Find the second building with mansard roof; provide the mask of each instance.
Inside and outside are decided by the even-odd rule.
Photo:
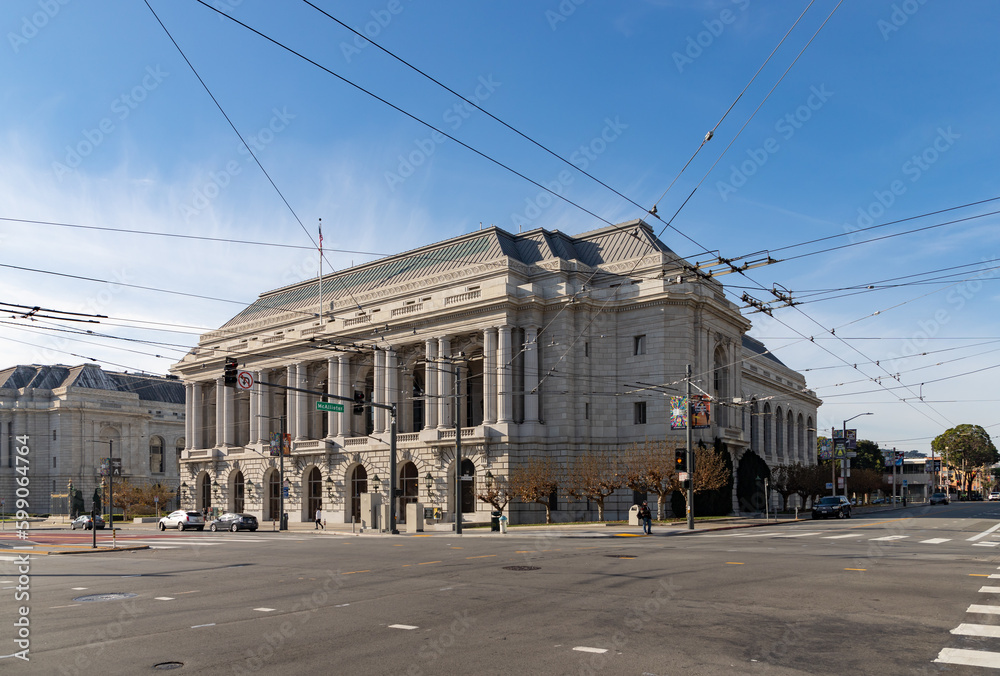
[[[711,428],[696,431],[695,439],[723,444],[737,467],[742,463],[814,462],[817,399],[800,376],[746,334],[750,326],[716,280],[697,274],[640,220],[572,236],[542,229],[517,235],[492,227],[268,292],[212,333],[171,369],[187,384],[187,442],[182,461],[186,506],[199,509],[213,506],[276,520],[281,500],[278,459],[269,454],[269,441],[284,428],[292,439],[284,470],[289,492],[284,506],[292,521],[310,521],[319,508],[331,523],[367,520],[361,512],[364,493],[389,493],[390,416],[386,408],[346,405],[341,413],[316,410],[317,395],[287,387],[396,406],[398,515],[405,520],[407,503],[419,502],[441,521],[484,521],[491,507],[475,498],[487,481],[536,456],[561,462],[591,451],[623,451],[644,440],[678,437],[670,428],[669,387],[682,393],[685,368],[692,364],[694,386],[714,398]],[[249,391],[223,386],[224,358],[235,357],[256,382]],[[591,517],[561,494],[553,497],[555,519]],[[512,521],[538,520],[537,507],[514,504]],[[750,503],[757,486],[735,487],[734,509]],[[462,444],[461,491],[455,491],[456,427]],[[624,494],[609,508],[623,516],[633,498]]]

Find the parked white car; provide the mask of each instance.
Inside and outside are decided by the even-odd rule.
[[[995,501],[1000,500],[1000,491],[993,491],[989,493],[988,498],[989,501]]]
[[[158,523],[158,528],[162,531],[168,528],[176,528],[180,531],[190,528],[196,529],[200,531],[204,529],[205,525],[205,521],[203,515],[199,512],[193,511],[177,510],[161,518]]]

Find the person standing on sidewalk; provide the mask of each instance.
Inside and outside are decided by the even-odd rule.
[[[317,508],[315,515],[315,529],[326,529],[322,522],[322,513],[320,508]]]
[[[644,534],[651,534],[651,512],[646,500],[642,504],[640,507],[638,516],[642,523]]]

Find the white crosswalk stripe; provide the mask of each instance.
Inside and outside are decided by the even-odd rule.
[[[960,665],[996,668],[1000,668],[1000,653],[974,650],[947,648],[943,648],[940,652],[938,656],[934,661],[940,663],[956,664]]]
[[[921,544],[939,544],[951,541],[951,538],[934,538],[926,540],[920,541]]]
[[[892,541],[904,539],[908,538],[910,536],[902,535],[890,535],[892,536],[887,536],[875,538],[871,538],[870,541]]]

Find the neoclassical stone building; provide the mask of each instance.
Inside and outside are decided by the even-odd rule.
[[[87,511],[96,487],[100,484],[101,458],[121,457],[123,478],[139,483],[160,483],[175,491],[179,484],[179,456],[184,447],[184,386],[175,378],[104,371],[95,364],[77,366],[21,365],[0,370],[0,496],[5,498],[7,514],[14,503],[17,448],[27,445],[30,513],[59,513],[66,508],[66,495],[69,482],[83,494]],[[17,442],[26,435],[27,444]]]
[[[694,385],[714,397],[713,425],[695,432],[695,440],[722,441],[738,467],[746,455],[767,463],[814,460],[817,400],[802,378],[745,335],[750,326],[716,280],[700,275],[656,238],[647,223],[635,221],[574,236],[540,229],[518,235],[493,227],[265,293],[216,331],[202,335],[197,346],[171,369],[185,382],[187,410],[181,477],[188,508],[214,507],[255,513],[265,520],[277,519],[280,489],[276,458],[269,456],[268,440],[285,425],[293,441],[285,464],[290,520],[309,520],[319,507],[329,522],[350,522],[358,515],[362,494],[376,491],[388,496],[390,421],[385,409],[346,405],[343,412],[316,411],[316,395],[288,390],[284,386],[397,405],[397,464],[400,505],[413,501],[441,509],[443,520],[453,520],[457,506],[465,521],[484,521],[490,507],[474,498],[489,477],[506,477],[512,465],[538,455],[561,461],[592,450],[624,450],[636,442],[684,434],[669,429],[669,398],[648,383],[682,391],[685,367],[692,364]],[[255,378],[250,391],[223,386],[223,363],[231,355]],[[461,437],[463,489],[455,496],[456,415]],[[538,520],[538,506],[511,505],[512,521]],[[559,493],[554,518],[585,517]],[[624,491],[608,516],[623,515],[634,496]]]

